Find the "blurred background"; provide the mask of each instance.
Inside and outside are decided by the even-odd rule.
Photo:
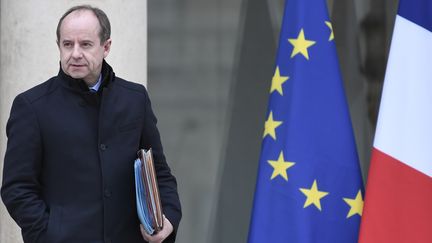
[[[1,0],[0,13],[1,37],[0,94],[0,155],[3,159],[6,144],[5,127],[13,98],[19,93],[55,75],[58,70],[58,52],[55,43],[55,29],[59,18],[67,8],[79,4],[88,3],[105,10],[111,20],[113,45],[108,61],[118,76],[145,84],[149,90],[168,162],[177,178],[183,210],[183,217],[178,234],[178,243],[222,242],[246,242],[269,90],[274,70],[274,62],[283,10],[284,0],[118,0],[62,1],[46,0],[36,1],[14,0]],[[366,182],[371,148],[393,24],[397,8],[398,0],[327,0],[332,22],[363,174]],[[3,206],[0,202],[0,243],[22,242],[19,231]],[[0,159],[0,172],[3,163]]]

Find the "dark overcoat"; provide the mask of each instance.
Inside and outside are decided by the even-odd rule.
[[[125,243],[144,242],[140,232],[136,208],[133,162],[139,148],[152,148],[154,157],[164,214],[174,226],[174,232],[166,242],[173,242],[181,216],[181,212],[176,180],[167,164],[164,156],[155,118],[146,89],[141,85],[123,80],[115,76],[110,66],[104,61],[102,71],[103,83],[98,93],[91,93],[83,81],[73,79],[60,70],[58,75],[39,85],[17,96],[13,103],[7,126],[8,143],[5,155],[1,196],[10,214],[20,227],[25,242],[102,242]]]

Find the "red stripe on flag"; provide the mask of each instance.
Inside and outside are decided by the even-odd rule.
[[[399,242],[432,243],[432,178],[412,168],[392,157],[374,148],[372,152],[371,166],[367,186],[364,209],[360,231],[359,243],[383,243],[388,242],[395,243]]]

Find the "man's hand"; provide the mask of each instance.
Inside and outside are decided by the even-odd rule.
[[[162,243],[162,241],[168,237],[173,231],[173,227],[169,220],[163,214],[164,221],[162,230],[157,233],[158,234],[151,235],[147,234],[144,229],[142,223],[140,226],[141,232],[144,239],[150,243]]]

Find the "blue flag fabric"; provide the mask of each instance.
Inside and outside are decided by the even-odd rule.
[[[285,9],[274,74],[271,85],[269,105],[266,119],[253,209],[248,239],[250,243],[277,242],[288,242],[299,243],[303,242],[338,243],[357,242],[359,225],[363,207],[363,183],[347,104],[339,69],[332,29],[325,0],[286,0]]]

